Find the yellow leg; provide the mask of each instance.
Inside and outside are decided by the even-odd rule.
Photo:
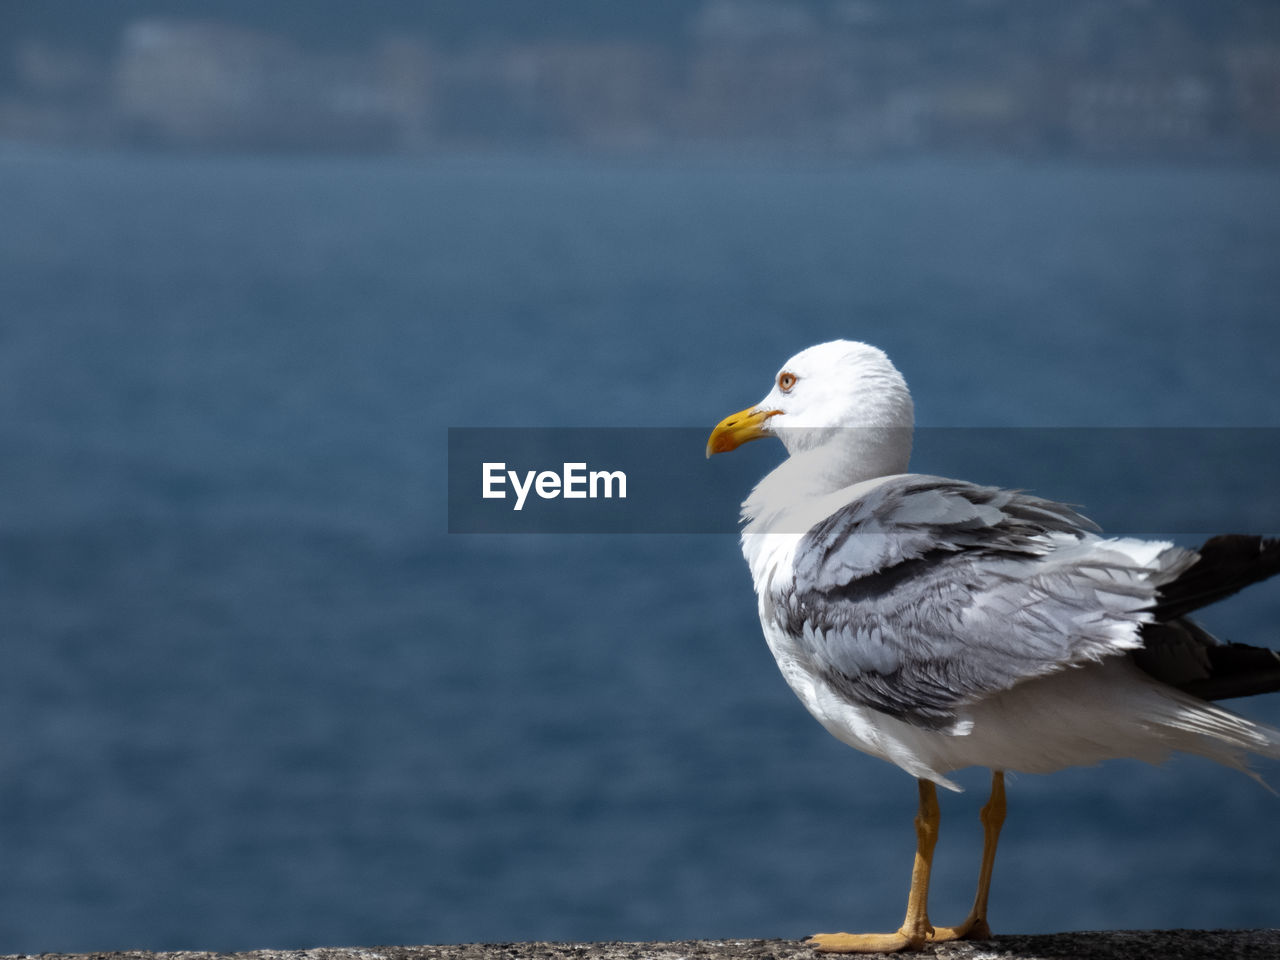
[[[852,953],[893,952],[906,949],[920,950],[934,933],[927,916],[927,900],[933,854],[939,829],[940,813],[935,786],[931,781],[920,779],[918,783],[919,791],[919,811],[915,819],[917,843],[906,915],[903,925],[895,934],[817,934],[806,942],[820,952]]]
[[[980,816],[984,829],[984,846],[977,891],[972,909],[964,921],[958,927],[938,928],[933,938],[938,941],[961,939],[991,939],[991,933],[987,920],[988,897],[999,835],[1005,818],[1006,806],[1003,771],[993,771],[990,799],[981,811]]]

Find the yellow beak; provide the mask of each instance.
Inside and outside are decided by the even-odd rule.
[[[767,419],[783,412],[779,410],[764,410],[756,408],[747,408],[724,419],[715,427],[710,436],[706,448],[706,456],[731,451],[745,443],[768,435],[762,426]]]

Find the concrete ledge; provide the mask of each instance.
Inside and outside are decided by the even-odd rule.
[[[233,954],[188,951],[164,953],[133,951],[75,954],[14,955],[45,960],[284,960],[732,960],[786,960],[816,957],[813,951],[796,940],[695,940],[641,943],[615,942],[585,943],[558,943],[536,942],[405,947],[327,948],[294,951],[264,950]],[[1280,960],[1280,930],[1171,931],[1116,931],[997,937],[991,941],[938,944],[920,954],[947,960],[1147,960]]]

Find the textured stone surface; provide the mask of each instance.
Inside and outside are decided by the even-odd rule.
[[[584,943],[552,943],[534,942],[403,947],[327,948],[294,951],[264,950],[233,954],[205,952],[158,953],[130,951],[66,955],[40,954],[46,960],[240,960],[731,960],[786,960],[819,956],[798,940],[705,940],[640,943],[616,942]],[[922,954],[945,960],[1128,960],[1134,957],[1155,960],[1226,960],[1280,960],[1280,930],[1222,931],[1145,931],[1085,932],[1027,936],[1004,936],[982,943],[959,942],[928,947]]]

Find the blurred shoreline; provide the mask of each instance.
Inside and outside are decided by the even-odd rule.
[[[694,3],[679,35],[659,39],[634,34],[485,36],[446,45],[421,32],[395,29],[342,50],[308,48],[281,32],[212,19],[143,18],[125,22],[110,50],[88,51],[67,40],[19,33],[0,58],[0,142],[192,152],[352,153],[417,156],[522,149],[646,156],[728,150],[865,159],[936,155],[1273,163],[1280,159],[1280,38],[1267,13],[1226,15],[1215,31],[1204,31],[1185,5],[1067,3],[1053,7],[971,3],[935,23],[881,1],[804,6],[772,0]]]

